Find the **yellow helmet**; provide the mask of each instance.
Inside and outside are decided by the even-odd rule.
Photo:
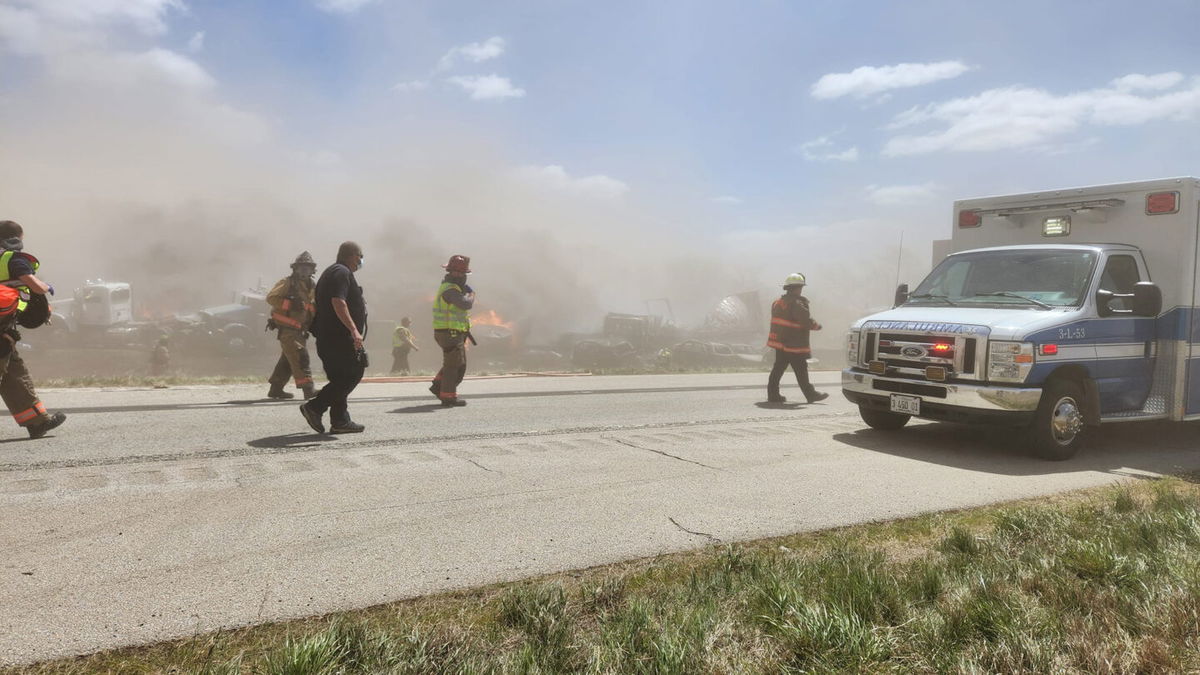
[[[788,275],[783,285],[784,289],[794,286],[802,286],[806,285],[806,279],[804,274],[798,272]]]

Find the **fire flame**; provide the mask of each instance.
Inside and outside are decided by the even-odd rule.
[[[471,318],[472,324],[496,326],[512,330],[514,326],[513,321],[506,321],[498,314],[493,310],[487,310],[489,311],[472,314]]]

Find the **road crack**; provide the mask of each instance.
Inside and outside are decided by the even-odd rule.
[[[723,543],[721,539],[711,534],[692,530],[683,526],[672,517],[668,517],[668,520],[679,529],[684,532],[694,535],[704,537],[714,543]]]
[[[680,461],[700,466],[715,471],[723,471],[723,469],[685,458],[663,451],[639,445],[619,438],[604,436],[605,439],[633,448],[653,453]]]
[[[500,472],[487,467],[475,460],[469,458],[461,457],[461,459],[470,463],[475,466],[484,470],[488,472],[495,473],[499,475],[504,475]]]

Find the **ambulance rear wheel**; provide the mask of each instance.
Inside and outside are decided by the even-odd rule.
[[[881,410],[860,405],[859,407],[860,415],[865,423],[873,429],[890,431],[899,429],[906,425],[912,416],[909,415]]]
[[[1067,460],[1074,456],[1082,445],[1084,426],[1083,403],[1083,389],[1077,384],[1069,380],[1058,380],[1049,384],[1043,392],[1035,417],[1031,433],[1034,449],[1037,455],[1045,460],[1058,461]]]

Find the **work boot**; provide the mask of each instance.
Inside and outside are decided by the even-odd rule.
[[[467,402],[458,398],[448,398],[442,400],[441,403],[442,407],[459,407],[466,406]]]
[[[314,398],[316,395],[315,387],[311,384],[309,384],[304,386],[302,390],[303,392],[304,399],[307,400]]]
[[[441,389],[438,382],[435,382],[429,387],[429,391],[436,397],[440,399],[441,397]]]
[[[785,396],[779,395],[768,395],[767,402],[770,403],[785,403],[787,400]]]
[[[346,420],[348,421],[336,423],[331,426],[330,433],[335,434],[360,433],[365,429],[364,425],[357,423],[351,420]]]
[[[42,423],[27,425],[27,429],[31,439],[38,439],[43,437],[51,430],[56,428],[65,422],[66,417],[65,413],[57,412],[47,417]]]
[[[294,398],[294,394],[283,390],[281,386],[273,386],[270,389],[267,395],[268,398],[279,400],[286,400]]]
[[[821,401],[828,398],[829,394],[824,392],[814,391],[812,394],[806,397],[808,403],[813,403]]]
[[[310,409],[307,403],[299,405],[300,412],[310,427],[319,434],[325,434],[325,429],[321,419],[322,415]]]

